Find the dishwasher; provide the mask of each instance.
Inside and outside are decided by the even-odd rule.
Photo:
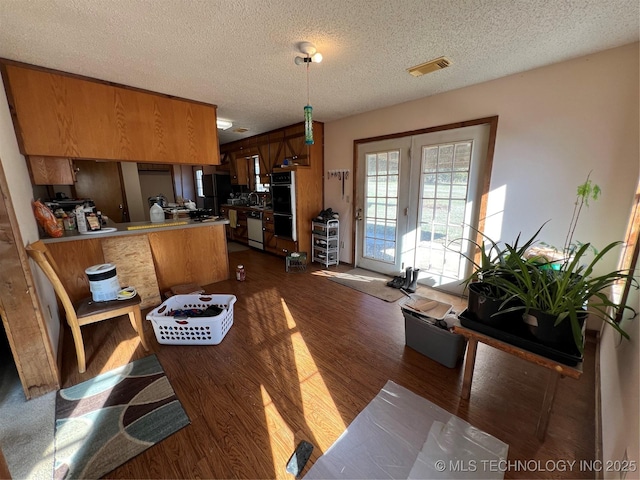
[[[247,219],[248,241],[249,246],[262,250],[264,251],[263,236],[262,211],[252,211],[247,214]]]

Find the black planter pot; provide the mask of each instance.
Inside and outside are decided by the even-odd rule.
[[[555,323],[557,316],[536,310],[530,310],[529,315],[535,318],[535,322],[527,322],[533,335],[543,344],[554,347],[570,347],[575,345],[571,324],[571,320],[567,317],[561,323],[556,326]],[[578,319],[581,329],[588,314],[584,311],[578,314]],[[531,323],[537,323],[537,326]]]
[[[499,328],[509,322],[517,321],[521,321],[522,312],[518,311],[503,313],[499,312],[515,306],[519,306],[518,302],[510,302],[501,309],[501,306],[504,300],[495,297],[491,286],[482,282],[475,282],[468,285],[469,293],[467,314],[474,320],[484,323],[493,327]]]

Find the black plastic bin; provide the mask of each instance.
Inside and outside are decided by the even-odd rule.
[[[436,319],[431,319],[409,309],[401,307],[402,312],[405,320],[405,342],[407,346],[449,368],[454,368],[465,353],[466,340],[464,336],[450,332],[433,324]]]

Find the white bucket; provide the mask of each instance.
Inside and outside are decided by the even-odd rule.
[[[85,272],[88,277],[93,300],[97,302],[115,300],[120,289],[116,271],[116,266],[112,264],[108,263],[104,264],[95,265],[86,269]]]

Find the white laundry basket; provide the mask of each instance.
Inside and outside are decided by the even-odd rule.
[[[158,307],[147,314],[146,319],[152,322],[157,341],[161,344],[186,345],[216,345],[220,343],[233,324],[233,306],[237,298],[233,295],[215,294],[209,295],[204,294],[200,295],[176,295],[169,298]],[[216,306],[224,310],[216,317],[189,317],[181,316],[175,317],[169,314],[175,310],[206,309],[211,306]]]

